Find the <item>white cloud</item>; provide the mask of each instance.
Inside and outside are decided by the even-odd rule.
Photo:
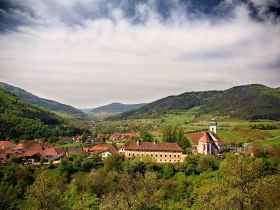
[[[252,83],[261,83],[273,86],[279,86],[280,77],[279,68],[271,68],[271,64],[277,63],[280,55],[280,27],[270,22],[256,22],[251,19],[245,6],[238,6],[235,10],[235,17],[227,21],[221,21],[215,24],[206,19],[192,20],[185,19],[177,12],[173,11],[173,15],[167,23],[162,23],[156,13],[149,7],[142,5],[137,8],[139,15],[149,19],[145,24],[132,24],[124,18],[121,11],[116,9],[111,12],[114,21],[103,18],[93,19],[83,18],[78,15],[73,19],[79,19],[83,24],[70,27],[62,21],[57,15],[60,11],[52,11],[50,6],[42,3],[43,1],[28,1],[29,5],[36,13],[39,24],[35,26],[22,26],[18,32],[5,33],[0,36],[0,80],[17,85],[41,96],[53,99],[79,107],[90,107],[116,101],[131,103],[151,101],[172,94],[178,94],[186,91],[216,89],[223,89],[236,85]],[[58,5],[70,14],[77,1],[53,1],[54,5]],[[92,1],[86,0],[84,5],[94,8]]]

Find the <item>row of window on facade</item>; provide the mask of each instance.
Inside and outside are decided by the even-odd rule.
[[[174,155],[175,159],[177,156],[179,159],[180,155]],[[151,157],[153,157],[153,154],[150,154]],[[161,155],[159,155],[159,157],[164,157]],[[158,157],[157,153],[155,156],[156,157]],[[133,156],[135,156],[133,152],[132,155]],[[172,157],[172,155],[169,155],[169,157]],[[149,156],[149,154],[145,154],[146,155]],[[135,155],[138,156],[139,156],[139,154]],[[163,156],[166,157],[167,157],[167,155]],[[131,156],[130,152],[129,155],[130,156]],[[144,155],[144,154],[142,154],[143,157]]]

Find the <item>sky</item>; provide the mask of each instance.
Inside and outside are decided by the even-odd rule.
[[[90,108],[114,102],[131,103],[150,102],[171,95],[175,95],[190,91],[216,90],[222,90],[239,85],[258,83],[273,87],[280,87],[280,1],[274,0],[124,0],[0,0],[0,81],[22,88],[38,96],[54,100],[80,108]]]

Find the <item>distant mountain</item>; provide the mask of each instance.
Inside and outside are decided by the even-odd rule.
[[[91,109],[90,112],[97,113],[103,112],[118,113],[124,112],[132,110],[137,109],[146,105],[146,103],[134,104],[128,104],[116,103],[112,103],[107,105]]]
[[[123,119],[152,118],[157,118],[167,113],[178,110],[181,111],[190,109],[199,106],[198,115],[210,113],[214,115],[228,115],[233,118],[250,119],[267,119],[280,120],[280,91],[260,84],[253,84],[251,85],[237,86],[224,91],[213,91],[191,92],[187,92],[177,96],[170,96],[148,104],[136,110],[123,113],[108,118],[108,120]]]
[[[39,97],[35,95],[20,88],[4,83],[0,82],[0,87],[1,87],[7,91],[16,95],[21,98],[26,100],[32,104],[40,106],[45,108],[51,111],[58,112],[66,113],[66,114],[75,116],[76,117],[83,117],[87,116],[81,111],[69,105],[66,105],[55,101],[42,98]]]

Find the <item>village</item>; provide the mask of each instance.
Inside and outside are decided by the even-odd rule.
[[[7,140],[0,141],[0,163],[5,164],[13,158],[25,164],[38,165],[59,164],[61,159],[68,159],[73,155],[79,155],[83,154],[88,158],[92,157],[93,153],[98,154],[101,160],[105,160],[108,156],[116,154],[122,155],[126,158],[137,157],[149,157],[154,161],[160,163],[182,163],[187,155],[181,147],[175,142],[161,142],[154,140],[151,142],[146,142],[140,139],[139,135],[136,131],[132,133],[115,133],[111,135],[106,140],[106,135],[100,133],[94,138],[90,136],[83,140],[83,136],[81,135],[73,137],[59,137],[59,140],[65,143],[62,148],[58,145],[48,143],[41,139],[30,141],[23,141],[18,144],[15,144]],[[193,132],[187,134],[194,144],[190,147],[190,154],[194,155],[199,154],[218,156],[224,152],[225,148],[217,133],[218,126],[216,121],[213,117],[209,124],[209,131]],[[238,149],[239,152],[246,151],[246,146]],[[77,144],[81,146],[72,146]],[[72,144],[73,145],[68,147],[66,146]],[[233,151],[237,152],[236,148]]]

